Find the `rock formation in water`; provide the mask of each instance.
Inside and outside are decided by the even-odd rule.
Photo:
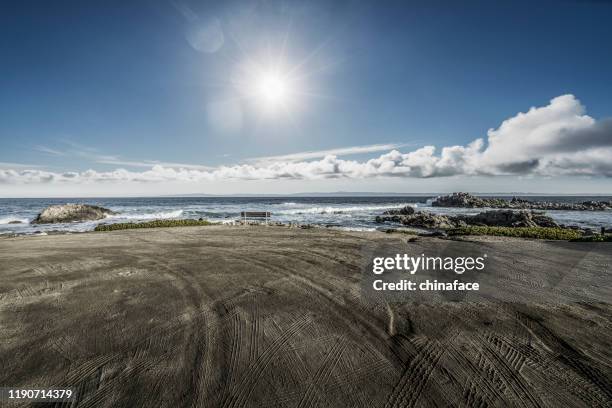
[[[46,208],[32,221],[32,224],[62,223],[73,222],[90,221],[102,219],[109,215],[116,214],[112,211],[102,207],[84,204],[66,204],[62,205],[53,205]]]
[[[481,208],[485,207],[492,208],[523,209],[548,210],[598,211],[612,209],[612,202],[608,201],[587,201],[580,203],[554,202],[548,201],[532,201],[515,197],[509,200],[494,198],[481,198],[468,193],[460,192],[449,195],[439,197],[432,202],[432,206],[437,207]]]
[[[475,215],[459,215],[453,216],[433,214],[428,212],[420,211],[416,211],[411,207],[407,206],[401,209],[387,211],[382,215],[376,217],[376,222],[392,222],[399,223],[405,226],[430,229],[447,229],[461,227],[470,225],[483,226],[524,227],[560,227],[552,218],[541,213],[529,211],[497,210],[486,211]]]

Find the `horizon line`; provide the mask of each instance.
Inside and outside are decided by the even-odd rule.
[[[473,195],[482,196],[562,196],[612,196],[612,192],[605,193],[549,193],[527,192],[480,192],[466,191],[444,192],[416,192],[412,193],[392,192],[367,192],[351,191],[349,192],[338,191],[334,192],[306,192],[284,193],[237,193],[219,194],[197,193],[190,193],[163,195],[87,195],[81,196],[77,195],[39,196],[0,196],[1,199],[80,199],[127,198],[222,198],[248,198],[293,197],[297,196],[302,197],[320,197],[324,196],[333,197],[378,197],[382,196],[391,197],[434,196],[449,195],[460,192],[468,193]]]

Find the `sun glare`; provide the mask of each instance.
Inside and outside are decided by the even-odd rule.
[[[262,63],[254,59],[250,59],[237,67],[234,76],[233,84],[238,91],[241,99],[247,102],[257,111],[264,116],[274,118],[281,116],[291,115],[300,104],[300,100],[303,95],[302,85],[299,77],[289,68],[273,61]]]
[[[256,90],[258,98],[270,106],[284,105],[288,102],[288,98],[290,91],[289,81],[278,74],[273,72],[263,74],[257,79]]]
[[[236,64],[235,68],[231,75],[230,82],[237,92],[236,96],[247,110],[255,113],[258,119],[282,120],[286,118],[288,122],[295,123],[295,116],[304,109],[308,99],[316,94],[309,92],[306,79],[311,74],[304,70],[306,59],[296,64],[288,64],[282,53],[278,56],[264,55],[257,59],[257,54],[249,57],[245,54],[245,58],[241,62]]]

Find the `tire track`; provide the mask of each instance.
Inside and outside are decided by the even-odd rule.
[[[347,329],[353,332],[355,338],[363,340],[365,334],[371,344],[379,346],[381,342],[388,345],[390,338],[386,330],[386,318],[383,322],[377,317],[365,311],[363,306],[359,307],[362,303],[349,304],[342,298],[337,297],[334,293],[311,280],[311,278],[300,274],[297,269],[288,266],[296,263],[294,258],[284,263],[285,267],[281,267],[269,265],[261,261],[252,260],[252,262],[268,269],[273,270],[284,276],[290,278],[288,282],[294,285],[304,287],[313,291],[331,303],[333,307],[328,311],[338,316],[342,321],[346,322]],[[393,354],[396,351],[390,347],[381,349],[391,352],[392,356],[385,356],[396,365],[402,362],[400,356]],[[359,331],[355,326],[355,322],[358,322],[360,327],[365,330]]]
[[[205,364],[204,361],[210,358],[208,351],[209,347],[206,343],[206,332],[201,328],[206,327],[206,323],[202,324],[196,324],[193,322],[185,327],[190,330],[184,352],[187,361],[191,360],[191,377],[187,384],[187,388],[184,392],[183,397],[191,399],[191,406],[199,406],[200,391],[206,392],[206,390],[201,390],[202,380],[202,371]],[[207,298],[198,282],[190,271],[178,265],[156,260],[153,260],[153,264],[175,277],[182,283],[180,289],[187,293],[188,306],[201,317],[205,317],[207,315],[202,313],[204,302]]]
[[[445,351],[438,342],[434,340],[424,339],[424,344],[415,358],[407,365],[405,369],[385,404],[385,408],[397,408],[414,407],[418,401],[421,393]]]
[[[249,352],[249,362],[255,361],[259,347],[260,329],[261,324],[260,323],[261,318],[260,313],[259,306],[256,302],[253,307],[253,311],[251,315],[251,330]]]
[[[150,330],[148,335],[133,346],[118,350],[115,355],[110,357],[110,361],[119,359],[128,361],[123,371],[109,381],[93,395],[85,397],[85,401],[90,401],[95,405],[102,397],[104,391],[110,389],[116,382],[127,380],[141,372],[149,370],[180,349],[181,345],[175,342],[164,344],[169,338],[180,332],[188,331],[187,339],[184,350],[188,360],[192,360],[192,369],[185,371],[192,374],[186,390],[183,394],[183,399],[190,399],[192,403],[197,405],[202,381],[201,371],[205,365],[202,360],[207,360],[204,355],[207,349],[206,345],[205,334],[196,328],[206,327],[206,323],[212,312],[207,308],[202,307],[203,296],[199,285],[187,271],[181,269],[179,272],[164,263],[153,260],[146,263],[151,267],[156,267],[162,269],[174,278],[172,282],[180,282],[179,291],[187,293],[188,307],[191,321],[178,320],[174,322],[166,322]],[[165,351],[155,357],[149,357],[137,363],[130,365],[137,357],[147,355],[155,339],[161,340],[160,344]],[[124,358],[131,355],[133,358]]]
[[[244,323],[240,316],[240,312],[236,309],[232,314],[231,322],[232,321],[231,339],[232,338],[230,350],[229,366],[226,383],[229,389],[235,386],[239,369],[240,358],[242,354],[242,347],[244,335]]]
[[[343,353],[346,348],[342,338],[340,338],[334,344],[314,376],[310,378],[308,387],[298,405],[298,408],[308,408],[314,406],[315,398],[316,397],[315,392],[327,383],[329,377],[336,367],[341,358]]]
[[[152,339],[163,334],[168,334],[172,335],[182,331],[182,326],[185,322],[178,321],[173,324],[161,325],[155,331],[145,338],[141,340],[135,345],[117,352],[113,355],[105,356],[88,361],[84,364],[79,366],[78,370],[73,372],[60,383],[54,386],[61,386],[61,384],[77,384],[77,394],[79,398],[86,407],[89,404],[97,404],[105,396],[105,392],[111,389],[116,383],[126,381],[141,372],[150,369],[169,357],[178,349],[178,346],[172,345],[165,350],[162,354],[154,357],[148,356],[145,358],[138,359],[134,357],[128,358],[129,355],[136,356],[140,356],[149,349]],[[104,384],[100,384],[93,392],[87,392],[87,384],[91,383],[91,377],[98,377],[98,372],[108,365],[116,361],[126,362],[123,370]],[[140,360],[133,364],[134,360]]]
[[[568,377],[568,372],[560,365],[549,357],[543,356],[530,346],[516,347],[509,340],[492,335],[486,337],[495,347],[501,349],[501,344],[508,348],[511,348],[523,356],[524,362],[521,367],[525,366],[535,371],[541,376],[543,384],[552,389],[554,387],[549,387],[551,380],[559,385],[559,389],[569,391],[580,399],[588,406],[606,406],[607,400],[601,394],[597,388],[590,382],[585,380],[576,374],[572,376]],[[563,393],[555,392],[556,397],[562,400],[567,398]]]
[[[483,356],[492,363],[492,367],[495,373],[500,376],[502,380],[505,384],[508,390],[511,390],[514,395],[514,399],[521,402],[524,407],[542,407],[543,403],[536,394],[534,389],[526,384],[520,374],[514,370],[505,358],[499,355],[500,353],[491,347],[485,336],[478,335],[480,345],[483,352]]]
[[[518,321],[537,339],[551,352],[557,354],[559,361],[571,368],[574,372],[593,385],[607,402],[612,402],[612,383],[609,378],[598,370],[590,359],[580,351],[576,349],[562,339],[557,336],[541,323],[527,314],[517,311],[516,310],[515,315]]]
[[[240,407],[245,406],[248,398],[252,392],[255,386],[261,377],[265,369],[273,359],[278,348],[286,343],[302,329],[312,322],[308,315],[304,315],[294,323],[271,343],[266,348],[262,353],[258,355],[257,359],[248,366],[243,375],[241,381],[222,404],[223,407]]]
[[[482,354],[479,353],[475,364],[470,356],[466,356],[465,352],[458,349],[452,341],[445,344],[448,349],[447,352],[450,358],[454,359],[457,363],[457,367],[462,367],[469,377],[464,387],[464,400],[467,406],[472,406],[476,404],[487,406],[494,406],[501,405],[505,399],[498,386],[495,382],[490,380],[487,376],[482,374],[487,372],[482,368],[485,366]]]

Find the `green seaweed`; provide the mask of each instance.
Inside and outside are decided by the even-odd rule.
[[[574,239],[570,240],[573,242],[612,242],[612,234],[603,234],[605,235],[597,234],[599,235],[584,236]]]
[[[109,224],[100,224],[95,227],[94,231],[111,231],[131,229],[152,228],[180,227],[187,226],[206,226],[214,224],[206,220],[184,219],[179,219],[177,220],[156,220],[138,223],[133,222]]]
[[[415,236],[419,234],[419,232],[415,230],[403,229],[397,229],[391,228],[386,230],[385,229],[385,233],[390,234],[400,234],[411,235],[415,235]]]
[[[467,226],[465,227],[455,228],[448,231],[448,235],[484,235],[501,236],[527,238],[545,239],[550,240],[574,240],[582,237],[582,232],[573,229],[542,227],[511,227],[489,226]]]

